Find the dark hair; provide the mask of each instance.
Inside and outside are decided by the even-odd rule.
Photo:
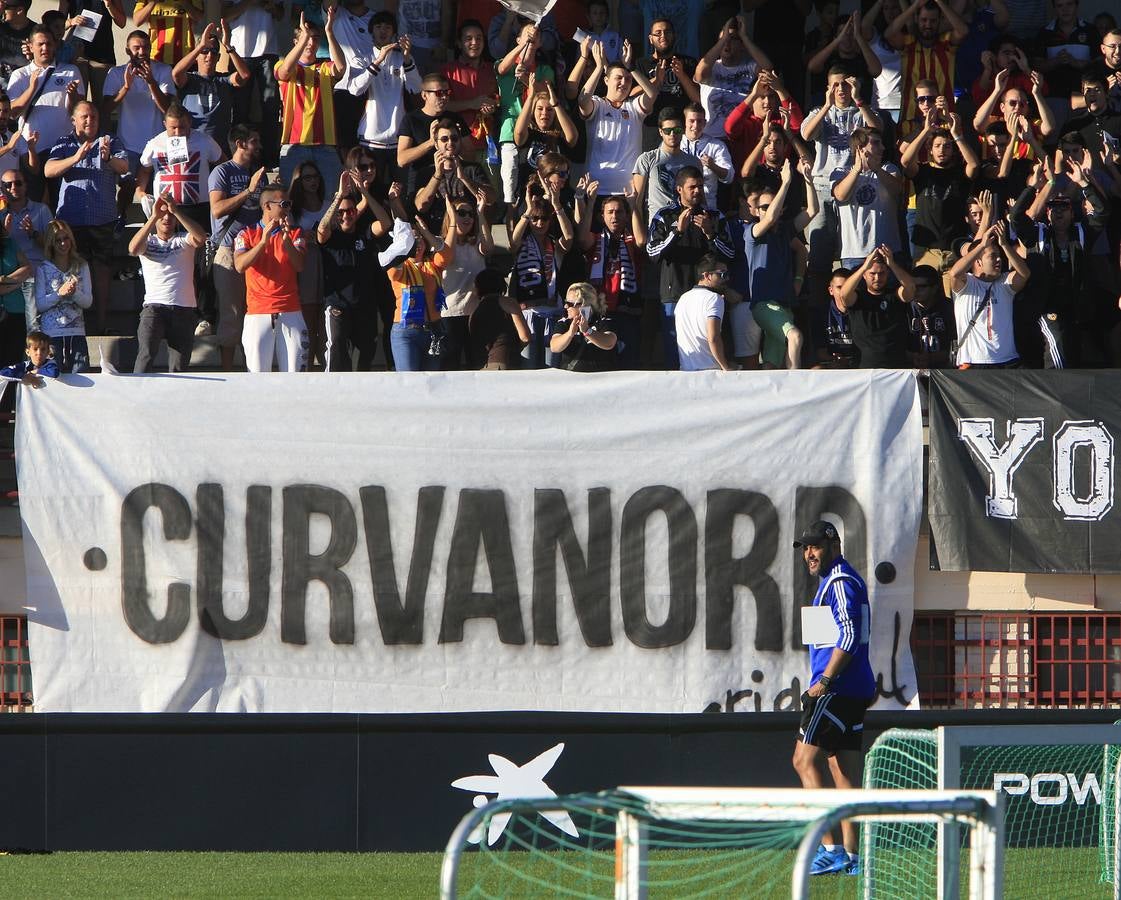
[[[984,131],[985,136],[1006,137],[1010,137],[1006,122],[1002,120],[998,120],[988,124]]]
[[[50,347],[51,339],[47,334],[40,330],[33,330],[27,333],[25,340],[25,347],[29,348],[34,345]]]
[[[703,180],[702,172],[696,167],[691,165],[682,167],[677,173],[675,180],[675,187],[682,187],[688,179],[694,179]]]
[[[856,74],[852,71],[851,67],[843,63],[835,63],[830,66],[826,73],[827,79],[835,75],[841,75],[846,78]]]
[[[989,43],[988,50],[994,54],[998,52],[1001,47],[1007,44],[1013,45],[1017,50],[1026,51],[1023,43],[1014,35],[1007,33],[994,37]]]
[[[941,283],[941,276],[937,269],[929,265],[920,265],[915,267],[911,274],[913,278],[923,277]]]
[[[288,187],[289,198],[292,203],[291,211],[293,220],[296,221],[305,209],[309,208],[309,194],[321,203],[325,196],[326,188],[323,177],[322,171],[314,161],[305,159],[294,168],[291,182]],[[317,191],[309,191],[304,185],[302,179],[303,172],[310,167],[314,169],[319,175],[319,185]]]
[[[355,168],[361,159],[367,159],[376,166],[377,162],[376,156],[370,148],[360,145],[356,145],[348,151],[344,161],[346,168],[351,169]]]
[[[672,105],[668,105],[659,112],[657,121],[660,128],[666,121],[679,121],[683,122],[684,118],[683,111]]]
[[[937,3],[932,0],[927,0],[927,2],[923,3],[919,11],[936,12],[941,18],[941,11]]]
[[[449,85],[447,77],[441,72],[437,71],[433,71],[426,74],[422,80],[422,88],[424,85],[437,84]]]
[[[614,70],[621,69],[630,75],[630,69],[625,64],[620,61],[612,62],[607,65],[604,72],[605,76]]]
[[[259,201],[262,208],[264,207],[266,196],[277,194],[287,194],[287,189],[284,185],[277,182],[278,183],[269,183],[262,187],[260,193]]]
[[[1091,65],[1082,71],[1081,80],[1081,85],[1095,84],[1104,89],[1108,88],[1108,76],[1104,70],[1095,65]]]
[[[481,297],[493,294],[505,294],[507,289],[507,278],[501,271],[491,268],[486,268],[476,275],[474,282],[476,293]]]
[[[140,38],[146,41],[150,41],[149,35],[145,30],[136,29],[128,34],[126,37],[126,43],[136,37]]]
[[[717,271],[721,268],[728,268],[728,263],[724,258],[713,253],[706,253],[700,259],[697,264],[697,272],[699,277],[712,272]]]
[[[853,270],[845,267],[838,267],[831,272],[830,281],[839,277],[847,280],[853,274]]]
[[[238,143],[246,143],[251,140],[254,135],[259,136],[258,130],[244,123],[236,123],[230,128],[228,139],[228,143],[231,157],[236,150]]]
[[[184,118],[191,119],[191,115],[178,99],[172,99],[169,104],[162,117],[165,122],[168,119],[182,119]]]
[[[682,112],[683,116],[687,113],[701,114],[707,118],[707,113],[703,105],[698,102],[690,102],[683,107]]]
[[[38,35],[44,35],[50,39],[53,43],[55,39],[54,35],[45,24],[38,24],[32,28],[28,36],[29,41],[34,39]]]
[[[672,20],[668,18],[660,17],[653,19],[650,26],[651,32],[656,24],[664,24],[669,25],[671,30],[673,30],[676,36],[676,29]]]
[[[65,14],[58,10],[46,10],[42,16],[42,24],[45,26],[49,26],[52,22],[59,21],[65,21],[66,17]]]
[[[850,146],[853,152],[861,149],[869,144],[873,135],[882,137],[882,133],[877,129],[866,127],[857,127],[850,133]]]
[[[398,23],[395,15],[385,9],[374,14],[371,20],[371,27],[378,25],[391,25],[396,34],[398,27]]]

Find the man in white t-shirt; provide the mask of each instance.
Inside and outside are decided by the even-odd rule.
[[[1003,221],[999,221],[986,231],[983,239],[975,242],[950,270],[958,344],[956,365],[983,368],[1019,367],[1020,362],[1014,339],[1013,302],[1016,295],[1026,286],[1030,273],[1027,263],[1009,242]],[[1011,270],[1005,272],[1006,263]]]
[[[161,342],[166,340],[168,345],[168,371],[180,372],[189,366],[198,317],[193,275],[196,251],[205,244],[206,234],[196,223],[182,214],[169,194],[157,198],[151,215],[129,243],[129,254],[139,257],[144,285],[144,301],[138,326],[138,353],[134,368],[135,373],[147,372]],[[186,233],[177,233],[179,223],[186,229]]]
[[[209,192],[209,173],[211,167],[221,161],[224,153],[212,138],[200,131],[191,129],[191,114],[176,100],[169,105],[164,117],[165,130],[147,142],[140,157],[141,166],[137,181],[142,192],[153,197],[169,194],[182,214],[186,215],[205,228],[210,225]]]
[[[725,355],[721,330],[725,307],[724,294],[729,273],[727,260],[715,254],[706,254],[698,263],[699,284],[679,297],[675,310],[676,329],[680,369],[686,371],[717,369],[727,371],[732,370]]]
[[[105,80],[101,119],[108,124],[112,110],[121,105],[117,134],[129,155],[133,171],[138,167],[140,155],[148,141],[163,129],[163,113],[177,93],[171,66],[150,58],[150,42],[147,32],[138,30],[128,36],[125,46],[130,60],[109,70]]]
[[[71,64],[59,64],[55,58],[57,47],[52,33],[43,26],[36,26],[30,36],[31,63],[11,73],[7,86],[7,92],[11,102],[11,115],[21,117],[21,129],[25,138],[32,132],[39,132],[38,147],[49,149],[71,130],[69,108],[72,99],[85,95],[85,84],[77,67]]]
[[[653,84],[638,71],[629,71],[634,51],[629,44],[625,45],[623,63],[608,63],[602,44],[592,43],[592,53],[595,65],[580,91],[578,105],[580,113],[587,121],[588,151],[588,173],[592,179],[599,182],[598,195],[602,197],[622,195],[630,183],[635,161],[641,151],[643,119],[650,113],[666,70],[662,68]],[[606,85],[606,98],[597,96],[595,92],[602,76]],[[630,97],[632,83],[637,84],[643,93]]]
[[[857,268],[876,248],[885,245],[897,253],[903,250],[898,224],[898,198],[905,182],[895,165],[884,163],[884,146],[879,132],[866,127],[856,127],[851,134],[852,167],[837,169],[832,175],[832,195],[837,204],[837,212],[840,234],[840,257],[842,268]]]
[[[260,135],[262,160],[270,169],[278,164],[280,145],[280,119],[281,99],[274,68],[279,56],[280,45],[277,35],[278,20],[285,16],[286,8],[282,0],[227,0],[223,4],[224,13],[230,29],[230,44],[241,57],[251,74],[250,82],[233,94],[233,123],[254,124],[254,130]]]

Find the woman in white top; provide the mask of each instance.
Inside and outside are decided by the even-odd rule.
[[[298,282],[303,315],[308,331],[308,368],[316,362],[325,368],[324,351],[325,347],[323,285],[320,251],[317,241],[308,241],[303,268],[299,273]],[[324,213],[326,190],[320,169],[312,161],[305,161],[298,165],[294,171],[289,191],[292,219],[305,235],[315,234],[318,224]]]
[[[862,32],[882,66],[881,72],[873,81],[873,105],[890,116],[898,125],[901,105],[901,61],[900,52],[884,39],[883,35],[890,23],[902,13],[901,0],[877,0],[863,17],[861,27]]]
[[[494,250],[486,206],[478,207],[468,198],[447,203],[447,214],[450,218],[448,232],[454,234],[454,258],[442,273],[446,304],[441,314],[445,335],[445,349],[441,362],[443,370],[478,369],[483,363],[472,359],[468,328],[469,318],[479,303],[479,297],[475,288],[475,277],[486,268],[486,259]]]
[[[50,336],[53,356],[63,374],[82,372],[89,368],[89,351],[85,335],[83,311],[92,305],[93,298],[89,267],[85,260],[77,253],[74,236],[68,224],[56,219],[49,223],[44,234],[44,260],[37,268],[35,278],[35,302],[37,317],[36,328]]]

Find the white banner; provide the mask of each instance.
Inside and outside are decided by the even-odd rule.
[[[588,376],[560,372],[332,375],[74,376],[21,394],[17,430],[20,506],[24,518],[34,699],[40,711],[414,712],[496,710],[651,712],[752,711],[796,708],[808,668],[798,611],[815,590],[791,541],[800,528],[824,515],[841,527],[846,556],[866,576],[872,599],[872,659],[881,681],[881,705],[910,705],[917,689],[909,649],[915,548],[920,517],[922,444],[918,396],[911,373],[830,371],[785,373],[628,373]]]

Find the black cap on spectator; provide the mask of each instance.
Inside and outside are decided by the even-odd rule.
[[[828,542],[840,540],[835,526],[825,520],[819,520],[805,529],[797,540],[793,543],[793,547],[797,549],[807,545],[812,546],[821,546]]]

